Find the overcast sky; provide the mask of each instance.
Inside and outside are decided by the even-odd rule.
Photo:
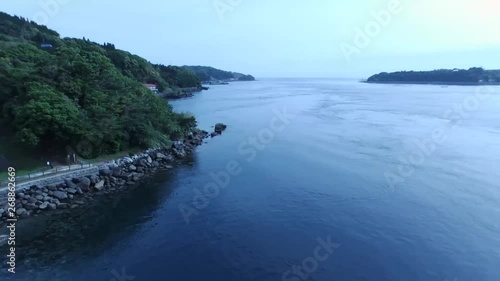
[[[181,65],[208,65],[223,69],[248,73],[260,77],[357,77],[362,78],[381,71],[410,70],[423,70],[441,68],[468,68],[473,66],[500,69],[500,30],[500,0],[307,0],[144,0],[140,1],[66,0],[1,0],[0,9],[5,12],[29,18],[56,30],[64,37],[88,38],[99,43],[110,42],[120,48],[142,56],[154,63]]]

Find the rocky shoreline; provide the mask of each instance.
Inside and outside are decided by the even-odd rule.
[[[74,209],[85,205],[96,196],[121,192],[128,187],[136,185],[143,179],[153,174],[159,170],[172,169],[174,161],[181,159],[194,152],[196,147],[202,145],[205,139],[221,134],[219,123],[216,132],[211,134],[206,131],[196,129],[183,140],[174,142],[170,148],[150,149],[136,155],[115,160],[99,167],[98,174],[76,178],[66,178],[63,183],[45,186],[33,186],[20,192],[16,192],[16,218],[21,219],[36,216],[41,213],[55,210]],[[8,208],[0,208],[0,224],[4,224],[7,219]]]

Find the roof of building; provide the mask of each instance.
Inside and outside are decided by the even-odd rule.
[[[149,87],[156,87],[156,84],[144,84],[144,86]]]

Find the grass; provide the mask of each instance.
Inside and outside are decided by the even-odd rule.
[[[33,170],[16,170],[16,176],[24,176],[30,174],[28,173],[33,173],[43,171],[39,169],[41,168]],[[7,180],[9,176],[7,171],[4,171],[0,172],[0,182]]]
[[[16,176],[24,176],[33,173],[37,173],[48,170],[48,168],[45,163],[41,163],[41,161],[35,157],[35,153],[17,147],[10,141],[0,140],[0,155],[4,155],[10,162],[10,165],[16,169]],[[81,161],[85,164],[91,164],[105,162],[128,156],[132,153],[135,154],[144,150],[136,147],[128,150],[113,154],[105,155],[92,159]],[[8,179],[8,171],[0,171],[0,182],[4,181]]]
[[[16,143],[12,140],[6,139],[0,139],[0,154],[7,158],[10,166],[16,168],[16,176],[22,176],[27,175],[31,173],[42,171],[46,169],[45,163],[43,163],[38,155],[35,151],[22,147]],[[0,181],[5,181],[8,177],[8,173],[5,169],[5,171],[0,171]]]

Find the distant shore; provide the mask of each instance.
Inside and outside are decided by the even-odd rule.
[[[437,81],[433,82],[423,81],[370,81],[365,80],[360,82],[362,83],[375,84],[393,84],[400,85],[398,84],[419,85],[431,85],[452,86],[499,86],[500,82],[490,83],[483,83],[461,82],[441,82]]]

